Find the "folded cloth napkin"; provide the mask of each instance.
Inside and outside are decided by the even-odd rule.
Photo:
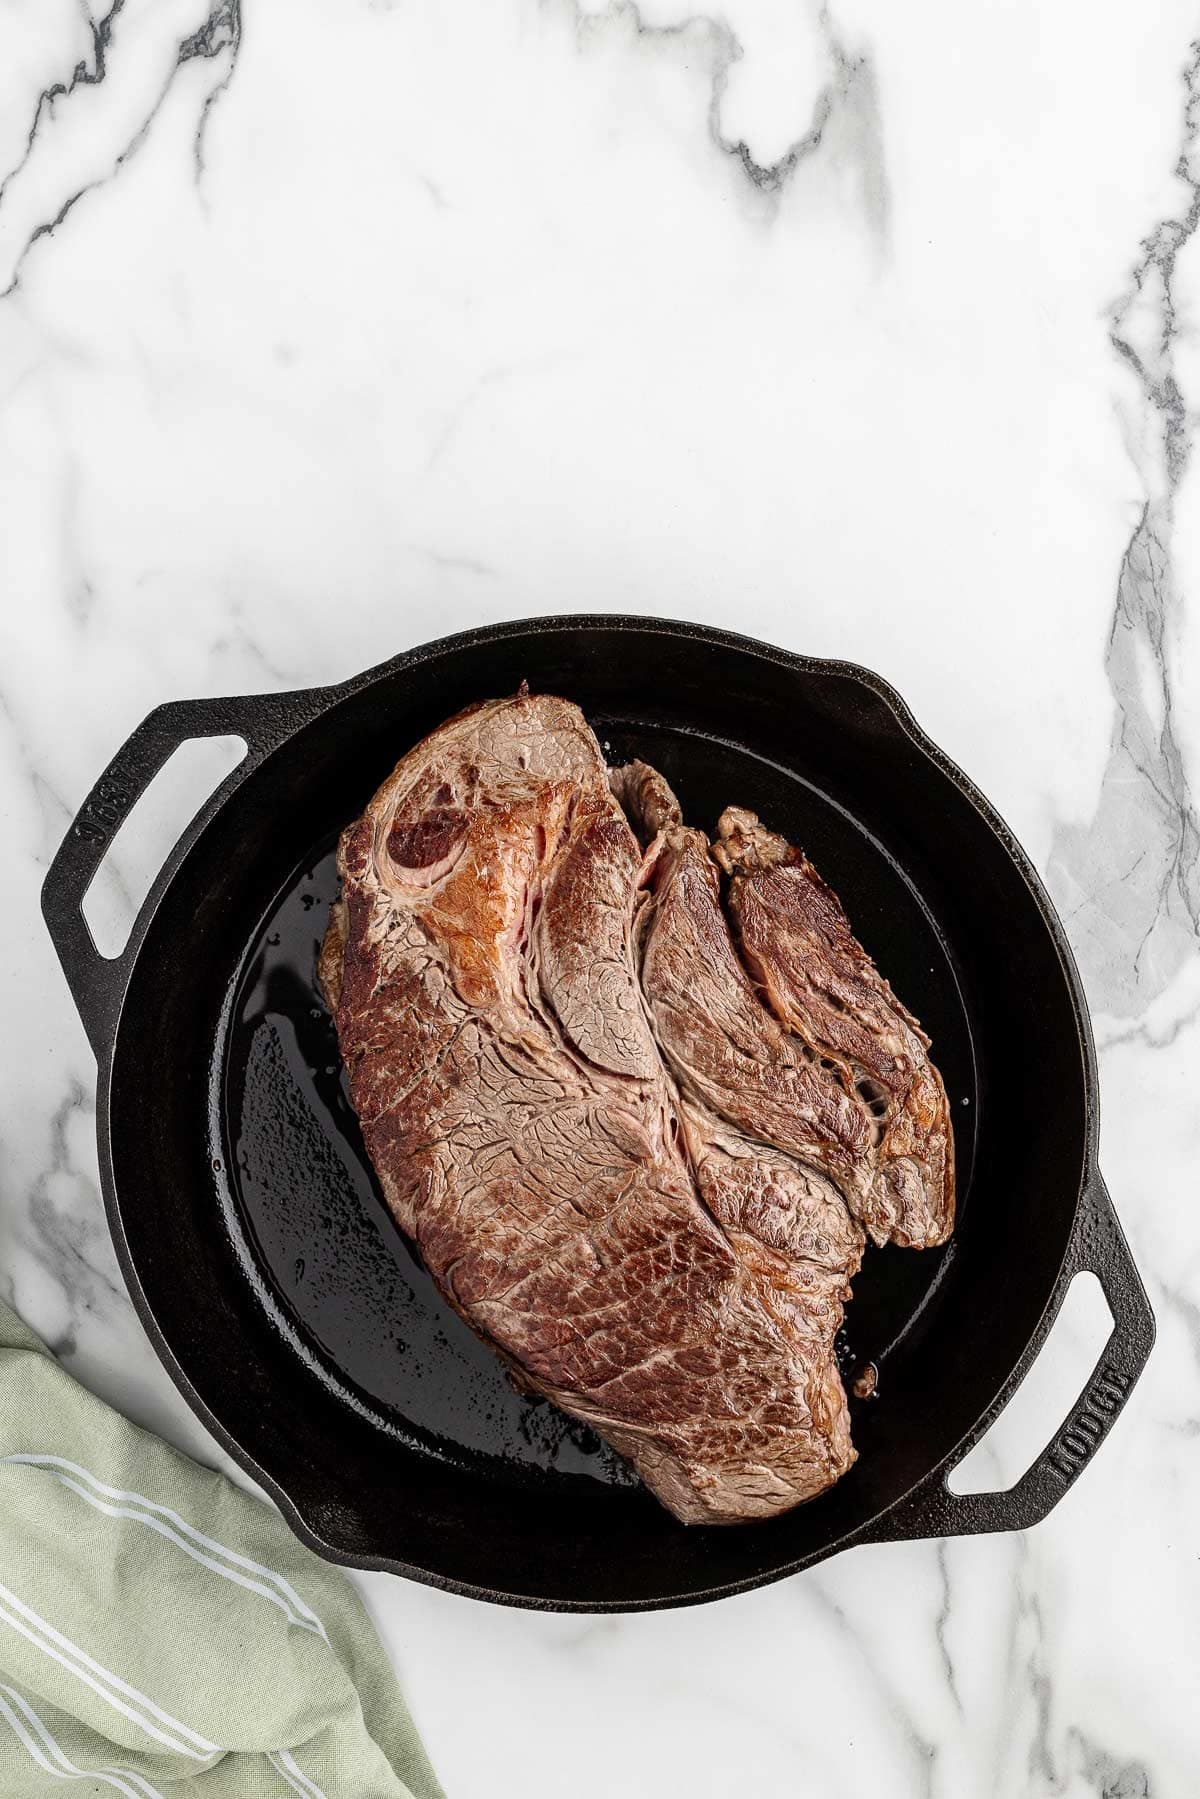
[[[0,1796],[20,1799],[67,1791],[145,1799],[292,1799],[443,1799],[379,1641],[357,1594],[344,1576],[303,1547],[271,1509],[124,1419],[76,1383],[13,1313],[0,1304]]]

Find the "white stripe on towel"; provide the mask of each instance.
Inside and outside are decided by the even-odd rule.
[[[324,1632],[319,1623],[313,1624],[296,1613],[284,1597],[264,1583],[251,1578],[209,1556],[175,1531],[164,1521],[134,1508],[112,1504],[89,1491],[67,1474],[56,1471],[56,1477],[61,1484],[77,1493],[96,1509],[111,1517],[122,1517],[145,1524],[167,1539],[172,1541],[192,1559],[244,1588],[257,1592],[284,1612],[290,1622],[301,1628],[323,1636]]]
[[[32,1465],[56,1473],[61,1482],[101,1509],[113,1513],[94,1496],[127,1503],[141,1510],[117,1514],[138,1518],[210,1568],[215,1565],[197,1549],[211,1550],[233,1566],[215,1570],[241,1585],[260,1591],[284,1610],[292,1622],[328,1640],[322,1622],[283,1576],[198,1531],[175,1511],[136,1492],[112,1487],[78,1464],[54,1454],[16,1453],[0,1458],[4,1463]],[[270,1593],[256,1582],[243,1579],[234,1570],[235,1566],[260,1577],[273,1589]],[[89,1493],[67,1475],[87,1483],[93,1491]]]
[[[69,1761],[42,1721],[23,1697],[12,1688],[4,1686],[0,1688],[0,1712],[6,1717],[14,1732],[35,1761],[49,1773],[63,1779],[91,1778],[103,1781],[130,1799],[163,1799],[163,1795],[133,1771],[108,1767],[94,1770],[80,1769]],[[41,1739],[45,1748],[59,1765],[46,1759],[4,1694],[8,1694]],[[137,1787],[127,1785],[127,1779],[137,1781]]]
[[[301,1769],[287,1749],[281,1748],[278,1753],[280,1762],[300,1785],[300,1790],[306,1795],[306,1799],[326,1799],[326,1795]]]
[[[291,1790],[300,1795],[302,1799],[311,1799],[310,1791],[298,1783],[288,1771],[279,1758],[277,1752],[268,1752],[267,1759],[281,1776]]]
[[[0,1583],[0,1618],[88,1685],[111,1706],[124,1715],[169,1749],[200,1761],[221,1752],[219,1747],[173,1717],[145,1695],[103,1666],[37,1614],[6,1587]],[[122,1694],[144,1708],[178,1736],[172,1738],[116,1695]]]
[[[111,1777],[133,1782],[139,1795],[148,1795],[150,1799],[164,1799],[163,1795],[143,1775],[131,1769],[109,1766],[95,1770],[79,1770],[68,1758],[42,1719],[37,1715],[28,1699],[10,1686],[0,1682],[0,1688],[21,1711],[32,1728],[41,1738],[48,1752],[61,1763],[64,1770],[71,1776]]]

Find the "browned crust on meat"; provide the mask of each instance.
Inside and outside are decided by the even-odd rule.
[[[949,1103],[940,1074],[928,1057],[929,1039],[857,941],[841,903],[808,860],[742,808],[728,808],[720,819],[713,852],[730,877],[727,903],[747,966],[782,1026],[829,1063],[846,1090],[858,1097],[875,1119],[875,1175],[868,1197],[856,1203],[856,1212],[875,1239],[920,1248],[944,1243],[953,1230],[955,1211],[953,1137]]]
[[[450,1303],[530,1387],[596,1427],[683,1522],[730,1522],[773,1515],[822,1491],[854,1461],[846,1402],[832,1347],[865,1238],[887,1209],[875,1190],[906,1157],[924,1173],[939,1121],[918,1122],[910,1080],[883,1163],[869,1107],[844,1072],[869,1062],[819,1050],[811,1017],[801,1029],[761,980],[746,948],[746,921],[760,898],[745,882],[803,862],[739,814],[713,850],[739,885],[740,946],[732,941],[707,840],[685,829],[667,783],[643,763],[609,773],[582,715],[564,700],[525,693],[468,708],[406,754],[338,845],[343,894],[332,910],[317,973],[334,1015],[364,1138],[388,1204]],[[918,1241],[912,1194],[889,1200],[899,1240]],[[896,1003],[887,1028],[918,1029]]]

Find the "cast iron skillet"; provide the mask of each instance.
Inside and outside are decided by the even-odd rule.
[[[776,1579],[855,1543],[1028,1527],[1047,1514],[1081,1472],[1123,1404],[1153,1345],[1153,1317],[1096,1165],[1097,1077],[1084,1000],[1062,929],[1027,859],[987,802],[922,733],[893,689],[863,668],[807,659],[718,631],[650,619],[575,617],[502,624],[424,646],[339,686],[271,696],[171,703],[154,710],[118,753],[80,810],[45,880],[43,911],[99,1062],[97,1115],[101,1173],[109,1221],[128,1286],[164,1365],[208,1428],[275,1497],[299,1536],[328,1559],[389,1570],[484,1599],[566,1610],[648,1609],[714,1598]],[[680,1527],[588,1432],[513,1392],[499,1366],[445,1310],[382,1208],[342,1088],[331,1026],[313,986],[313,957],[332,892],[331,845],[404,749],[466,702],[515,690],[521,680],[580,702],[614,760],[644,755],[678,788],[687,818],[710,828],[726,802],[745,803],[807,850],[846,903],[858,934],[930,1032],[955,1112],[961,1202],[958,1233],[942,1252],[869,1251],[849,1313],[846,1359],[877,1362],[879,1397],[855,1408],[859,1463],[833,1491],[777,1520],[750,1527]],[[1098,1274],[1116,1324],[1067,1423],[1009,1492],[956,1497],[945,1476],[985,1430],[1031,1366],[1075,1272]],[[116,960],[98,956],[79,905],[121,819],[174,749],[189,737],[241,735],[248,754],[179,839]]]

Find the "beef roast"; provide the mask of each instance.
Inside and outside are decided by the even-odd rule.
[[[685,825],[667,783],[643,763],[610,772],[580,711],[560,698],[524,695],[470,707],[408,753],[339,843],[341,886],[319,961],[365,1142],[389,1206],[450,1303],[525,1384],[597,1429],[683,1522],[730,1522],[776,1514],[828,1488],[855,1460],[833,1344],[865,1237],[917,1246],[943,1241],[953,1226],[953,1161],[948,1106],[924,1036],[855,941],[840,905],[803,857],[739,808],[723,814],[714,844]]]

